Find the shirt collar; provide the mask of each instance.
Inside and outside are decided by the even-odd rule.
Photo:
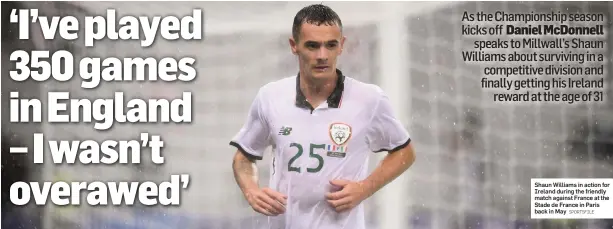
[[[342,72],[338,69],[336,69],[337,77],[336,87],[331,94],[327,99],[328,107],[331,108],[339,108],[341,103],[342,96],[344,89],[344,83],[345,77]],[[298,73],[296,79],[296,97],[295,104],[297,107],[314,109],[311,105],[306,99],[300,88],[300,73]]]

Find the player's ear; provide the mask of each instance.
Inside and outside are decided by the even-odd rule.
[[[293,54],[296,55],[297,53],[297,43],[293,37],[290,37],[289,40],[290,47]]]
[[[346,38],[344,35],[341,39],[340,44],[340,50],[339,54],[342,54],[343,51]]]

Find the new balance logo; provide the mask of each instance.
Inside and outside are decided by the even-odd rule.
[[[290,135],[291,131],[292,131],[292,127],[287,127],[283,126],[283,128],[282,126],[278,134],[279,135],[287,136]]]

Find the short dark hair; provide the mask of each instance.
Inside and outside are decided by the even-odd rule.
[[[297,42],[301,29],[303,23],[307,23],[319,26],[319,25],[323,24],[328,25],[337,25],[342,29],[342,23],[340,18],[334,10],[329,7],[322,4],[314,4],[303,8],[296,14],[294,18],[292,30],[292,36]]]

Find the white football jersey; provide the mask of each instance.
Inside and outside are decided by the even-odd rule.
[[[373,152],[387,151],[392,153],[408,145],[411,137],[394,115],[388,98],[378,86],[361,82],[355,79],[344,76],[341,71],[337,70],[339,76],[336,89],[327,100],[318,107],[314,108],[308,103],[300,89],[300,74],[269,83],[260,88],[249,111],[247,121],[230,143],[250,158],[261,159],[266,148],[271,145],[273,149],[273,160],[269,187],[288,196],[285,214],[269,218],[270,229],[366,229],[363,204],[345,213],[337,213],[328,203],[325,196],[329,192],[339,190],[330,184],[330,180],[339,179],[358,181],[365,179],[368,175],[369,155]]]

